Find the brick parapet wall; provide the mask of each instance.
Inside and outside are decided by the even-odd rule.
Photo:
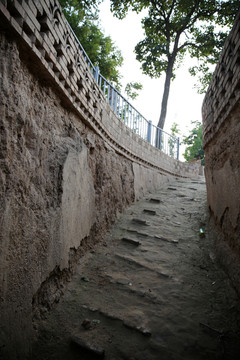
[[[228,117],[234,107],[240,99],[240,51],[239,53],[240,45],[240,11],[237,16],[233,27],[228,38],[227,39],[218,63],[215,70],[211,83],[208,89],[204,100],[202,109],[203,121],[203,129],[204,147],[206,147],[216,134],[224,122]]]
[[[106,141],[116,152],[137,163],[157,170],[162,173],[183,176],[190,176],[197,175],[198,169],[193,166],[185,164],[171,158],[153,147],[131,130],[114,114],[97,84],[85,60],[79,45],[69,27],[57,0],[40,0],[36,2],[31,1],[3,0],[0,3],[1,29],[6,29],[6,27],[18,37],[21,44],[28,48],[28,54],[35,64],[36,74],[41,72],[41,77],[53,83],[59,94],[80,117],[82,121]]]

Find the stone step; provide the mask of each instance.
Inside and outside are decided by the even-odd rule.
[[[161,235],[156,235],[153,237],[159,240],[165,241],[171,243],[177,244],[179,241],[175,239],[166,237]]]
[[[156,215],[156,211],[154,210],[148,209],[144,209],[143,212],[151,215]]]
[[[151,198],[149,201],[149,202],[158,204],[161,203],[161,200],[156,198]]]
[[[140,244],[142,243],[137,240],[129,238],[123,237],[121,240],[123,241],[131,244],[137,246],[142,245]]]
[[[139,218],[133,218],[132,221],[134,223],[146,226],[147,226],[151,225],[146,221],[148,220],[144,220]]]

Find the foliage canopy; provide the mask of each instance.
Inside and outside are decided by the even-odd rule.
[[[114,44],[110,36],[105,36],[99,25],[98,18],[98,11],[97,7],[102,0],[86,0],[82,1],[76,0],[60,0],[60,1],[64,14],[73,30],[93,64],[99,67],[101,74],[108,80],[114,83],[116,87],[120,88],[120,73],[118,69],[123,64],[123,58],[119,49]]]
[[[184,136],[183,139],[183,144],[187,145],[187,146],[183,155],[186,161],[189,161],[195,159],[199,159],[201,160],[201,164],[204,165],[204,156],[203,143],[202,126],[201,122],[197,121],[192,121],[191,124],[193,125],[193,129],[190,130],[190,134],[188,136]]]
[[[128,97],[132,99],[133,100],[137,98],[139,94],[138,91],[142,90],[143,87],[141,83],[137,82],[130,82],[129,84],[128,82],[125,88],[125,91]]]
[[[239,0],[165,0],[161,1],[157,0],[111,0],[111,11],[120,19],[124,18],[129,10],[139,13],[144,9],[148,9],[148,14],[142,20],[142,25],[145,32],[145,38],[136,45],[135,50],[137,59],[141,62],[143,72],[152,77],[160,77],[164,71],[166,74],[165,85],[162,100],[161,112],[158,126],[163,128],[166,116],[168,99],[171,79],[174,78],[176,68],[180,65],[187,51],[189,52],[191,57],[196,57],[199,61],[199,66],[191,69],[191,74],[195,75],[202,70],[207,74],[203,79],[203,85],[206,87],[210,77],[208,64],[214,64],[218,61],[219,55],[230,28],[240,7]]]

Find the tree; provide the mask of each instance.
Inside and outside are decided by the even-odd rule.
[[[196,65],[190,68],[189,69],[190,74],[193,76],[198,76],[198,80],[196,84],[194,86],[199,94],[202,94],[206,92],[207,88],[211,81],[213,73],[215,62],[208,62],[208,64],[205,60],[204,62],[198,65],[199,66]]]
[[[203,143],[202,126],[201,122],[197,121],[193,121],[190,123],[194,126],[189,135],[183,137],[183,144],[187,145],[187,146],[183,155],[186,161],[189,161],[195,159],[199,159],[201,160],[201,164],[204,165],[204,156]]]
[[[72,19],[72,21],[75,17],[75,22],[82,22],[85,18],[89,19],[94,20],[98,19],[98,5],[103,1],[101,0],[70,0],[59,0],[59,2],[64,12],[65,16],[73,18]]]
[[[110,36],[105,36],[100,27],[98,20],[98,11],[97,6],[102,0],[95,0],[91,1],[87,0],[82,1],[76,0],[59,0],[65,16],[88,56],[94,65],[99,67],[101,74],[118,88],[120,88],[120,80],[121,76],[118,68],[123,64],[123,58],[119,49],[114,44]]]
[[[114,84],[116,88],[120,89],[121,85],[120,84],[121,75],[118,69],[123,63],[123,58],[120,51],[114,44],[110,36],[105,36],[99,27],[95,24],[90,21],[85,20],[81,26],[74,30],[75,34],[78,36],[81,43],[84,49],[94,65],[99,67],[100,73],[108,80]]]
[[[142,25],[145,31],[145,39],[139,42],[135,47],[136,57],[142,64],[142,69],[144,73],[152,77],[160,77],[164,71],[166,75],[161,105],[161,111],[158,126],[163,129],[165,123],[171,79],[175,76],[174,72],[181,63],[187,50],[191,57],[195,57],[205,65],[209,62],[216,63],[229,30],[240,7],[239,0],[165,0],[161,1],[157,0],[111,0],[111,9],[116,17],[121,18],[126,16],[129,9],[138,13],[144,9],[148,9],[148,15],[142,19]],[[197,73],[196,67],[191,74]]]
[[[178,143],[177,138],[179,134],[180,136],[180,131],[179,126],[175,121],[170,128],[172,137],[171,137],[168,139],[169,151],[170,156],[174,156],[174,153],[177,149]]]
[[[170,129],[171,131],[171,135],[175,137],[180,134],[180,132],[179,125],[175,122],[174,122],[171,127]]]
[[[138,94],[137,90],[138,91],[142,90],[143,87],[141,83],[137,82],[130,82],[129,84],[128,82],[125,88],[125,91],[128,97],[132,99],[133,100],[135,100],[139,94]]]

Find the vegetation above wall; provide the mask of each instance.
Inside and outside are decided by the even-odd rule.
[[[73,30],[93,64],[99,67],[101,74],[118,88],[120,88],[120,80],[121,76],[119,70],[123,62],[123,58],[119,49],[115,45],[110,36],[105,36],[100,26],[97,7],[101,0],[86,1],[70,0],[59,0],[64,14]]]
[[[195,159],[201,160],[201,164],[204,165],[205,163],[203,146],[203,142],[202,125],[200,121],[193,121],[190,123],[194,126],[193,127],[190,131],[189,135],[183,137],[183,144],[187,145],[187,146],[183,155],[186,161],[189,161]]]
[[[240,6],[239,0],[170,0],[161,1],[151,0],[111,0],[111,7],[114,14],[121,19],[125,17],[129,10],[139,13],[143,10],[148,10],[148,15],[143,18],[142,25],[145,32],[145,39],[139,42],[135,48],[137,60],[141,62],[143,72],[151,77],[159,78],[165,72],[165,84],[162,99],[161,112],[158,124],[160,128],[164,127],[167,110],[168,101],[171,81],[174,77],[175,69],[182,63],[185,53],[189,52],[191,57],[197,58],[200,65],[190,70],[192,75],[201,74],[200,82],[205,90],[212,76],[209,73],[209,64],[217,64],[223,46]]]

